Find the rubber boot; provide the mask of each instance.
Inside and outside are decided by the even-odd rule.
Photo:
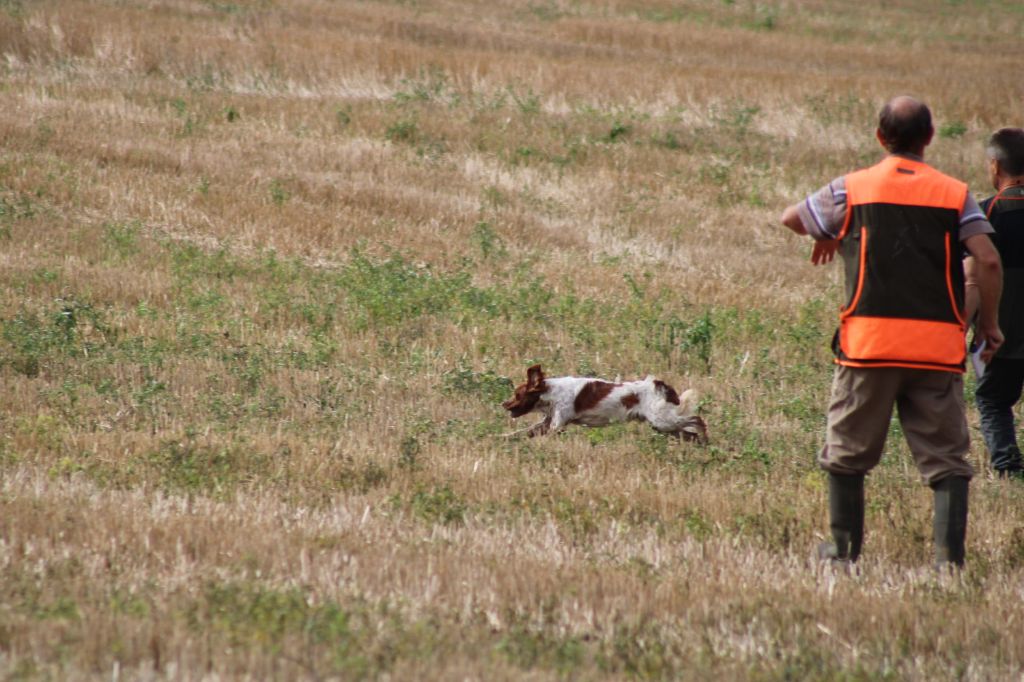
[[[934,493],[934,535],[936,566],[941,569],[950,565],[962,568],[965,560],[965,540],[967,527],[969,478],[953,476],[944,479],[932,485]]]
[[[863,537],[864,519],[864,475],[840,475],[829,473],[829,495],[830,527],[834,543],[823,543],[819,548],[819,559],[852,563],[856,561],[860,555]]]

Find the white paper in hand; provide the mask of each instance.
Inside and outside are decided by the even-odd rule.
[[[970,346],[970,359],[976,375],[980,379],[984,374],[986,367],[986,363],[982,360],[981,355],[986,346],[986,342],[984,339],[979,342],[973,342]]]

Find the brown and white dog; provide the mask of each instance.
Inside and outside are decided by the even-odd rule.
[[[697,396],[694,390],[687,390],[681,396],[668,384],[649,376],[642,380],[614,383],[598,379],[573,376],[546,378],[539,364],[527,369],[527,381],[516,387],[513,397],[501,404],[515,419],[536,410],[544,415],[544,419],[531,427],[509,434],[513,436],[525,433],[531,437],[560,431],[568,425],[599,426],[635,420],[648,422],[656,431],[704,443],[707,439],[706,423],[697,413]]]

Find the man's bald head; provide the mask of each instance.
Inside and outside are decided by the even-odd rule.
[[[930,110],[924,103],[912,97],[903,95],[893,98],[882,109],[879,114],[878,135],[881,142],[891,153],[907,153],[923,155],[924,147],[929,144],[934,132]]]

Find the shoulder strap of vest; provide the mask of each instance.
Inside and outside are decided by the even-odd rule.
[[[891,155],[875,166],[847,175],[847,201],[850,206],[873,203],[928,206],[961,210],[967,195],[967,184],[940,172],[923,162]]]
[[[991,216],[998,202],[1004,198],[1003,194],[1009,190],[1021,187],[1020,185],[1012,185],[998,191],[996,195],[987,200],[989,202],[986,211],[986,219],[991,220]],[[1014,197],[1015,200],[1024,200],[1024,197]]]

